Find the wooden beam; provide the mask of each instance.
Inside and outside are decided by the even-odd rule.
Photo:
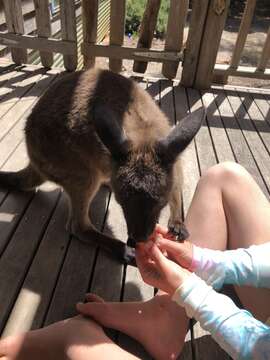
[[[110,17],[110,45],[116,45],[120,46],[123,44],[125,27],[125,18],[126,0],[111,0]],[[111,70],[115,72],[120,72],[122,69],[122,60],[118,59],[110,59],[109,64]]]
[[[85,43],[94,44],[96,43],[97,35],[98,10],[98,6],[99,0],[82,0],[82,12],[83,34],[83,38]],[[93,55],[88,53],[88,54],[84,56],[84,67],[87,68],[91,67],[95,65],[95,58]]]
[[[82,54],[87,57],[91,55],[97,57],[109,57],[115,59],[122,59],[141,60],[146,62],[150,61],[161,62],[170,61],[179,62],[182,58],[180,53],[174,52],[169,52],[154,50],[150,50],[142,48],[134,48],[122,47],[110,45],[107,46],[103,45],[97,45],[82,43],[81,48]]]
[[[34,0],[35,11],[36,19],[37,32],[38,36],[42,37],[47,38],[51,37],[51,25],[49,7],[49,1],[47,0]],[[51,67],[53,63],[53,54],[52,52],[48,52],[40,51],[40,56],[42,65],[47,68]]]
[[[71,55],[64,55],[64,65],[66,70],[71,71],[76,70],[78,61],[77,50],[77,38],[76,23],[75,0],[60,0],[60,8],[61,28],[62,40],[72,41],[76,46],[76,51]]]
[[[192,87],[195,80],[195,76],[199,58],[201,42],[202,40],[204,28],[205,23],[209,4],[210,0],[203,0],[205,1],[197,0],[193,0],[192,5],[192,11],[191,15],[190,24],[186,46],[184,52],[183,69],[182,73],[181,84],[185,87]]]
[[[250,78],[266,79],[270,79],[270,69],[267,69],[263,71],[259,71],[258,68],[254,67],[243,66],[239,66],[235,69],[231,69],[229,65],[220,64],[216,64],[214,70],[214,74],[219,76],[223,75],[230,76],[236,76]]]
[[[23,34],[24,32],[24,23],[22,11],[21,1],[19,0],[4,0],[4,8],[6,20],[7,27],[9,32],[11,33],[18,34]],[[22,49],[14,48],[11,47],[11,51],[12,59],[15,63],[19,65],[23,63],[27,63],[27,50],[23,48]]]
[[[151,46],[157,21],[159,10],[160,8],[161,0],[148,0],[140,28],[139,41],[138,39],[137,49],[142,48],[149,49]],[[143,73],[146,71],[147,65],[149,63],[140,61],[141,62],[134,62],[133,71]]]
[[[47,39],[42,37],[26,35],[22,35],[7,33],[0,32],[0,43],[9,47],[21,49],[31,49],[40,50],[48,52],[53,52],[65,54],[74,54],[76,51],[76,44],[70,41],[66,41],[50,38],[52,39]]]
[[[194,85],[195,88],[200,89],[206,89],[210,87],[212,82],[214,68],[216,61],[218,51],[223,30],[224,30],[225,23],[230,2],[230,0],[210,0],[210,2],[206,19],[206,23],[204,29],[199,58]]]
[[[184,29],[188,10],[189,0],[171,0],[168,20],[168,24],[166,34],[165,47],[165,51],[174,51],[178,52],[182,49],[183,41]],[[162,72],[164,76],[172,80],[176,75],[179,64],[179,62],[171,63],[163,63]]]
[[[260,60],[258,64],[257,69],[258,71],[262,72],[266,69],[267,63],[270,57],[270,26],[268,32],[267,36],[262,53]]]

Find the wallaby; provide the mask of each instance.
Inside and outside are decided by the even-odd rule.
[[[17,172],[0,172],[0,184],[11,189],[32,190],[48,179],[62,186],[68,195],[70,202],[70,209],[67,227],[75,236],[84,241],[94,240],[102,247],[110,251],[122,261],[134,264],[134,244],[146,240],[153,231],[163,207],[169,202],[170,210],[169,229],[180,237],[186,236],[185,229],[182,223],[181,204],[181,171],[178,156],[191,141],[199,129],[205,114],[204,108],[189,115],[173,128],[170,127],[168,119],[155,103],[149,94],[132,80],[107,70],[92,69],[66,75],[52,85],[36,104],[27,120],[25,131],[27,149],[30,161],[27,167]],[[102,183],[110,183],[116,199],[122,207],[127,225],[130,246],[97,231],[91,223],[88,213],[90,204]]]

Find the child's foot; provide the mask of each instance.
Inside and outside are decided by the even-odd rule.
[[[168,295],[158,295],[146,302],[105,302],[100,298],[93,294],[87,294],[88,303],[77,305],[77,309],[82,313],[91,317],[98,322],[106,327],[118,330],[134,338],[141,343],[150,354],[157,360],[165,360],[176,359],[180,353],[182,349],[188,325],[188,320],[183,309],[179,307],[176,303],[172,302]]]

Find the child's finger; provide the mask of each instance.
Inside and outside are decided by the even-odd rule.
[[[181,255],[182,247],[183,245],[180,243],[166,239],[159,237],[156,241],[156,245],[162,249],[163,250],[165,250],[175,255]]]
[[[166,235],[168,233],[168,229],[165,227],[159,224],[156,224],[155,231],[155,232],[160,234],[162,235]]]
[[[154,262],[158,269],[162,271],[166,270],[167,260],[167,259],[162,253],[158,247],[155,243],[151,243],[148,247],[148,251],[151,258]]]
[[[169,230],[165,227],[164,227],[159,224],[157,224],[153,234],[154,235],[160,234],[161,235],[165,238],[171,240],[176,240],[176,236],[169,232]]]

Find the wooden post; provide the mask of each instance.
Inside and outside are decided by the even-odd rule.
[[[268,32],[267,36],[262,53],[260,60],[257,67],[257,70],[260,71],[264,72],[268,61],[270,57],[270,26]]]
[[[60,9],[61,23],[61,27],[62,39],[70,41],[75,42],[76,46],[76,52],[72,55],[63,55],[64,61],[64,65],[67,71],[72,71],[76,70],[77,66],[78,59],[77,52],[77,38],[76,23],[75,0],[60,0]]]
[[[158,14],[160,7],[161,0],[148,0],[140,28],[140,33],[137,48],[144,48],[149,49],[151,46],[157,21]],[[133,67],[133,71],[141,73],[145,73],[147,66],[148,62],[135,61]]]
[[[209,4],[210,0],[203,0],[205,1],[197,0],[192,0],[192,10],[190,22],[190,26],[185,50],[184,51],[183,69],[182,73],[181,84],[185,87],[192,87],[194,83],[199,58],[200,50],[206,18]]]
[[[82,13],[83,31],[83,35],[84,43],[96,44],[97,35],[97,31],[98,11],[98,0],[82,0]],[[91,67],[95,65],[95,57],[89,57],[85,55],[84,56],[84,67],[87,68]]]
[[[222,34],[227,16],[230,0],[210,0],[203,37],[202,40],[198,64],[194,85],[195,88],[200,89],[208,89],[211,85],[213,77],[213,73],[218,51]]]
[[[126,4],[126,0],[111,0],[110,26],[110,45],[116,45],[120,46],[123,44],[125,27],[125,20]],[[111,59],[110,57],[109,63],[110,69],[115,72],[120,72],[122,69],[122,60],[116,59]]]
[[[188,10],[189,0],[171,0],[169,13],[167,30],[166,35],[165,47],[165,51],[174,51],[178,52],[182,49],[184,29]],[[169,79],[173,79],[176,75],[179,64],[179,62],[164,62],[162,69],[162,74]]]
[[[24,23],[22,11],[22,5],[20,0],[4,0],[4,7],[7,27],[9,32],[12,33],[19,34],[23,34],[24,32]],[[25,49],[11,48],[12,59],[15,63],[19,65],[23,63],[27,63],[27,50]]]
[[[42,37],[47,38],[51,36],[51,25],[49,7],[49,1],[47,0],[34,0],[34,4],[35,8],[36,18],[37,34]],[[42,65],[47,68],[51,67],[53,63],[53,53],[49,52],[40,51],[40,56]]]

